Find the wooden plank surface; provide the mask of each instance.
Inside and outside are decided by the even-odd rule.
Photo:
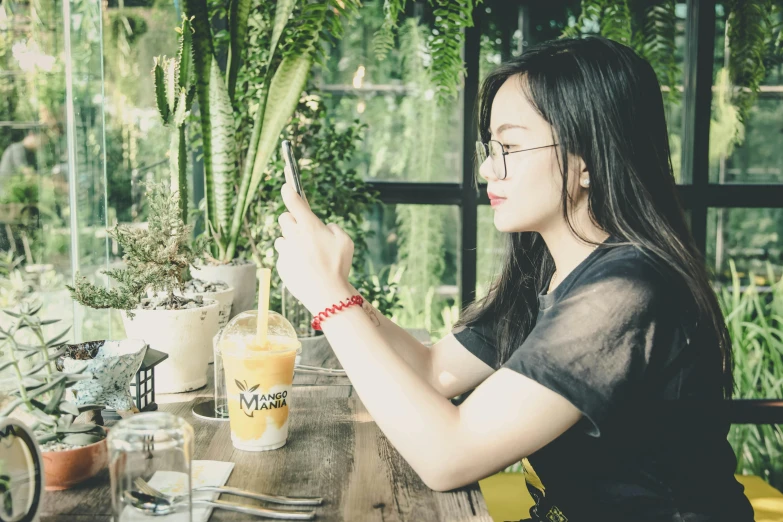
[[[279,450],[256,453],[241,452],[232,447],[228,422],[204,421],[191,414],[192,401],[162,405],[161,409],[183,417],[193,425],[196,436],[194,458],[236,462],[227,485],[276,494],[323,496],[326,504],[316,508],[319,521],[491,521],[477,484],[447,493],[437,493],[427,488],[382,434],[350,387],[340,386],[296,386],[293,391],[291,405],[291,428],[288,444]],[[111,508],[108,471],[104,471],[93,480],[69,491],[47,493],[44,500],[42,520],[56,522],[88,520],[108,520]],[[210,520],[218,522],[248,520],[246,515],[216,510]]]
[[[380,431],[353,390],[348,379],[301,374],[296,376],[291,405],[291,429],[288,444],[279,450],[259,453],[242,452],[232,447],[228,422],[201,420],[191,414],[192,406],[212,395],[212,368],[210,364],[207,386],[189,393],[160,395],[156,398],[161,410],[181,416],[193,425],[195,434],[195,459],[231,461],[236,463],[227,485],[277,494],[319,496],[325,497],[325,505],[316,508],[317,520],[350,522],[441,521],[492,522],[477,484],[445,493],[437,493],[427,488]],[[66,492],[50,492],[45,495],[41,521],[46,522],[110,521],[109,471],[105,470],[91,481]],[[302,364],[339,369],[340,364],[323,336],[319,341],[303,345]],[[249,520],[245,515],[216,510],[210,520],[215,522]],[[423,340],[427,332],[416,332],[415,336]]]

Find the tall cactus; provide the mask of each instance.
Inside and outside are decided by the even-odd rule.
[[[157,105],[164,125],[171,128],[169,159],[172,189],[179,192],[180,209],[183,222],[187,223],[188,207],[188,187],[186,173],[186,149],[185,122],[196,93],[193,81],[193,31],[190,20],[183,16],[181,27],[177,28],[179,44],[177,57],[173,59],[162,56],[154,58],[153,73]]]

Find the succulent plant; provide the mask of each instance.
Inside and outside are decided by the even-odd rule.
[[[70,327],[48,340],[44,333],[44,327],[56,324],[60,320],[43,320],[37,316],[42,305],[23,302],[17,311],[3,310],[4,314],[13,318],[13,324],[7,329],[0,328],[0,340],[5,362],[0,363],[0,372],[11,368],[16,378],[17,389],[11,394],[16,397],[0,413],[0,417],[8,416],[18,408],[22,408],[36,420],[31,427],[40,445],[53,440],[79,447],[102,440],[106,434],[104,428],[92,423],[74,423],[75,419],[83,412],[101,409],[102,405],[94,404],[79,406],[64,400],[66,389],[81,381],[93,377],[76,373],[63,373],[56,371],[55,360],[66,352],[65,343]]]

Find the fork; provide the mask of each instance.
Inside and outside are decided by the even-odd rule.
[[[327,375],[340,376],[347,376],[347,375],[344,369],[336,369],[313,366],[299,364],[295,366],[295,371],[303,373],[315,373]]]
[[[192,503],[222,509],[253,515],[278,519],[307,520],[312,520],[315,516],[315,511],[295,511],[273,510],[257,506],[219,500],[197,499],[192,499]],[[134,480],[134,484],[140,492],[155,498],[163,500],[171,504],[176,504],[186,501],[186,495],[171,496],[167,495],[151,486],[143,479],[139,477]]]
[[[201,486],[191,489],[195,492],[204,491],[209,491],[238,496],[279,504],[297,506],[308,506],[323,505],[323,497],[293,497],[264,494],[227,486]],[[134,480],[135,484],[142,492],[153,495],[165,495],[161,492],[156,490],[140,477]],[[169,496],[172,500],[177,500],[177,497],[184,497],[184,495]]]

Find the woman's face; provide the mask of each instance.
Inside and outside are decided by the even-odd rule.
[[[502,180],[496,175],[492,157],[488,157],[480,167],[479,173],[488,183],[488,191],[494,213],[494,224],[500,232],[534,232],[544,233],[553,227],[564,223],[561,207],[562,176],[557,157],[559,147],[545,147],[554,143],[551,126],[541,117],[523,94],[520,79],[517,75],[508,79],[497,92],[492,105],[490,123],[491,138],[501,143],[509,154],[505,156],[506,168],[506,178]],[[571,177],[570,192],[578,204],[581,196],[586,196],[586,190],[580,190],[578,172],[581,167],[580,159],[569,157],[569,170],[577,169],[577,175]],[[497,169],[502,176],[503,158],[497,158]],[[543,147],[535,150],[521,150]]]

